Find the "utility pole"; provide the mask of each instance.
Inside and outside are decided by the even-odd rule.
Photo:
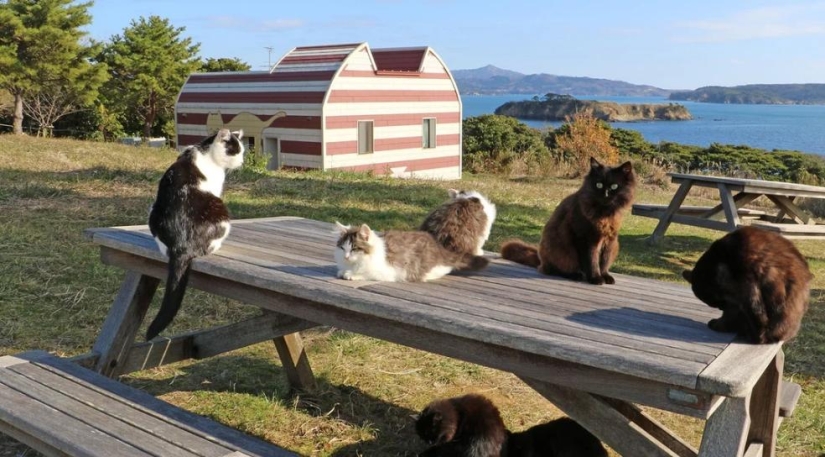
[[[267,46],[263,48],[268,51],[268,69],[271,70],[271,55],[273,49],[275,49],[271,46]]]

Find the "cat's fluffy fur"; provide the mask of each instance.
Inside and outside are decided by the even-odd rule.
[[[349,280],[369,280],[399,282],[414,282],[434,280],[450,273],[453,269],[464,270],[479,270],[485,268],[489,262],[485,257],[468,254],[462,254],[451,252],[436,242],[429,233],[418,231],[388,231],[381,235],[377,234],[364,224],[355,227],[345,226],[336,222],[340,234],[335,251],[335,258],[338,269],[337,277]]]
[[[524,431],[508,435],[502,457],[607,457],[607,451],[597,437],[573,420],[569,418],[561,418],[534,426]]]
[[[187,147],[166,171],[160,181],[156,199],[150,210],[149,228],[161,251],[169,257],[166,287],[160,310],[147,329],[146,340],[154,338],[170,324],[179,310],[187,285],[191,261],[196,257],[210,254],[218,250],[230,231],[230,213],[220,197],[227,170],[240,167],[243,163],[244,148],[240,140],[243,131],[233,133],[225,128],[215,134],[204,139],[200,144]]]
[[[616,283],[609,270],[619,251],[618,235],[624,211],[633,203],[635,188],[635,176],[631,162],[627,162],[615,167],[604,166],[595,159],[591,157],[591,167],[580,189],[562,200],[543,229],[541,240],[538,248],[518,240],[511,240],[502,244],[501,253],[503,258],[536,268],[544,274],[560,276],[575,280],[584,279],[593,284],[611,284]]]
[[[507,431],[498,410],[490,400],[480,395],[469,394],[463,396],[433,401],[425,407],[418,417],[415,425],[416,432],[430,447],[418,456],[424,457],[500,457],[507,435]]]
[[[707,323],[711,329],[722,332],[735,332],[753,343],[771,343],[789,340],[797,334],[802,318],[808,307],[809,284],[813,277],[803,256],[790,241],[778,234],[753,227],[741,227],[714,242],[700,258],[693,269],[684,271],[683,276],[691,285],[695,295],[708,305],[723,310],[722,316]]]
[[[485,197],[476,191],[468,191],[449,189],[448,193],[450,199],[431,212],[422,223],[420,230],[430,233],[441,245],[454,252],[483,255],[483,246],[489,237],[493,223],[496,217],[496,207]]]
[[[607,457],[606,450],[597,438],[572,419],[562,418],[532,427],[522,432],[512,433],[507,430],[498,410],[490,400],[481,395],[470,394],[464,396],[435,400],[425,407],[416,419],[415,427],[417,435],[430,446],[418,456],[423,457],[449,456],[454,457]]]

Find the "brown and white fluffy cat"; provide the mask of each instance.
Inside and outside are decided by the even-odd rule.
[[[695,296],[708,305],[723,310],[722,317],[709,321],[708,325],[711,329],[722,332],[735,332],[753,343],[772,343],[789,340],[795,336],[800,328],[801,320],[808,307],[809,284],[813,277],[803,256],[790,241],[776,233],[753,227],[742,227],[715,241],[700,258],[693,269],[684,271],[683,276],[691,285]]]
[[[226,129],[221,130],[206,138],[197,145],[187,147],[166,171],[159,183],[157,197],[150,210],[149,228],[160,250],[169,257],[167,278],[165,292],[159,312],[147,329],[146,339],[151,340],[170,324],[180,308],[187,284],[191,262],[194,258],[210,254],[218,250],[230,231],[230,214],[221,197],[226,171],[243,166],[244,147],[240,141],[243,132],[233,133]]]
[[[492,402],[484,396],[473,394],[433,401],[419,414],[415,426],[416,432],[430,447],[418,456],[422,457],[500,457],[507,435],[507,431],[498,410]]]
[[[632,204],[635,190],[635,176],[631,162],[627,162],[615,167],[604,166],[595,159],[591,157],[591,167],[580,189],[562,200],[543,229],[541,240],[538,248],[518,240],[512,240],[502,244],[501,253],[503,258],[536,268],[546,275],[556,275],[575,280],[584,279],[593,284],[614,284],[615,280],[608,271],[619,251],[618,235],[624,211]]]
[[[346,226],[336,222],[340,234],[335,251],[335,258],[338,269],[337,277],[349,280],[368,280],[398,282],[417,282],[433,280],[445,276],[455,269],[462,270],[479,270],[486,267],[490,261],[481,256],[451,252],[436,242],[429,233],[418,231],[388,231],[379,236],[365,224],[354,227]]]
[[[448,193],[450,199],[434,210],[427,216],[419,229],[429,233],[442,245],[453,252],[468,253],[479,255],[483,255],[483,246],[489,237],[492,225],[496,217],[496,207],[486,197],[475,191],[468,191],[449,189]]]
[[[504,450],[501,454],[502,457],[607,457],[608,453],[598,438],[572,419],[568,418],[562,418],[538,425],[521,432],[508,434]]]

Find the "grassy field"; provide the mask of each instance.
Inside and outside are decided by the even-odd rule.
[[[519,430],[562,414],[512,375],[330,328],[323,328],[305,333],[311,363],[320,382],[316,391],[290,395],[273,346],[267,343],[195,363],[186,362],[126,377],[122,379],[167,401],[278,444],[305,456],[414,455],[424,448],[414,435],[412,415],[434,398],[476,392],[489,396],[500,408],[509,428]],[[144,223],[161,173],[175,159],[175,152],[77,141],[0,137],[0,355],[41,348],[67,357],[89,351],[124,274],[99,262],[97,249],[82,238],[83,228]],[[241,171],[231,174],[225,196],[235,218],[289,215],[349,223],[366,222],[378,229],[410,229],[446,197],[445,189],[458,183],[373,178],[361,175],[281,172],[269,174]],[[825,280],[825,242],[798,242],[817,278],[813,286],[811,307],[798,338],[786,346],[786,378],[803,385],[803,395],[794,416],[781,425],[778,455],[811,457],[825,452]],[[504,239],[515,236],[538,242],[539,230],[560,199],[578,187],[578,181],[466,175],[460,187],[482,191],[498,205],[499,215],[486,248],[494,251]],[[622,250],[613,271],[674,281],[720,233],[674,225],[662,245],[651,248],[643,241],[653,230],[654,220],[628,215],[621,232]],[[255,313],[257,309],[191,290],[169,333],[228,322]],[[650,411],[696,445],[703,422]],[[637,201],[665,203],[674,191],[644,186],[638,193]],[[33,455],[7,438],[0,438],[0,456]],[[696,205],[710,202],[698,195],[690,197]],[[160,294],[149,313],[154,315]]]

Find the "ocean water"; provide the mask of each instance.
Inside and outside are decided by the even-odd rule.
[[[637,130],[650,142],[670,141],[683,144],[707,146],[713,143],[744,145],[771,150],[777,149],[794,150],[825,155],[825,105],[766,105],[720,104],[689,102],[677,102],[686,106],[695,119],[688,121],[615,122],[610,125],[619,128]],[[497,95],[493,96],[477,95],[462,95],[464,118],[493,113],[497,107],[508,101],[531,99],[529,95]],[[627,103],[669,103],[668,99],[656,97],[583,97],[576,98]],[[556,127],[563,123],[557,122],[522,120],[528,125],[539,128],[551,126]]]

